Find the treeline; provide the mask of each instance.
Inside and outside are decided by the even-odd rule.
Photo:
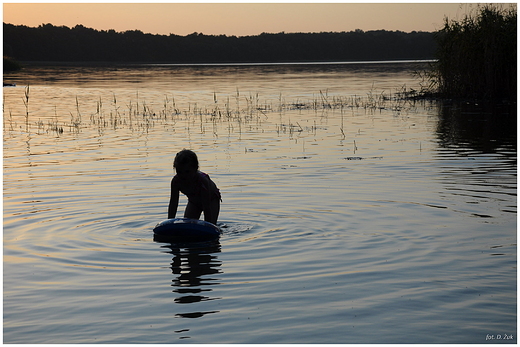
[[[306,62],[378,60],[408,60],[433,59],[436,46],[434,34],[429,32],[415,32],[388,31],[384,30],[368,31],[357,30],[349,32],[295,33],[262,34],[255,36],[247,36],[205,35],[197,32],[184,36],[147,34],[137,30],[118,32],[111,30],[97,30],[78,25],[72,28],[47,24],[36,27],[19,26],[3,23],[3,47],[5,55],[20,61],[85,62],[158,63],[216,63],[257,62]]]

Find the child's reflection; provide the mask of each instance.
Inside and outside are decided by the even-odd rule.
[[[173,292],[181,295],[173,300],[179,304],[191,304],[206,301],[216,300],[221,298],[213,298],[208,296],[212,289],[208,287],[219,284],[218,279],[210,275],[221,273],[221,263],[215,254],[220,252],[220,244],[217,240],[213,243],[204,245],[203,247],[181,247],[171,244],[166,246],[172,250],[169,253],[173,254],[171,266],[172,272],[175,276],[172,282]],[[216,313],[220,311],[198,311],[196,312],[182,313],[176,314],[176,317],[189,318],[198,318],[211,313]]]

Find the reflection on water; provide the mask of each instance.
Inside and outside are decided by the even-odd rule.
[[[418,102],[396,98],[397,91],[415,87],[410,65],[359,64],[348,66],[264,66],[60,68],[45,67],[10,75],[20,87],[4,88],[4,205],[4,341],[12,343],[167,343],[176,337],[198,343],[482,343],[488,334],[516,334],[516,151],[515,124],[498,122],[502,111]],[[174,154],[184,147],[197,151],[203,169],[216,181],[223,194],[221,221],[227,226],[218,244],[202,247],[154,243],[152,228],[166,217]],[[30,83],[28,108],[24,104],[24,82]]]
[[[516,105],[496,105],[461,102],[440,105],[439,121],[436,130],[440,147],[437,156],[443,162],[440,166],[442,170],[440,178],[445,187],[445,191],[464,201],[465,205],[456,209],[460,212],[475,217],[489,220],[499,217],[504,214],[517,213],[516,194],[517,183],[516,176],[517,145],[516,140]]]
[[[486,153],[495,153],[499,151],[508,155],[516,157],[516,124],[517,118],[516,105],[512,104],[496,104],[460,102],[458,103],[441,103],[439,109],[439,120],[437,128],[437,132],[440,141],[440,145],[447,148],[452,147],[469,148]]]
[[[211,296],[211,286],[220,284],[217,279],[211,275],[221,274],[221,263],[215,255],[221,251],[219,241],[205,246],[197,245],[187,245],[183,247],[172,244],[162,247],[168,247],[171,251],[166,252],[173,255],[171,266],[172,272],[175,276],[172,282],[173,292],[180,295],[173,300],[178,304],[190,304],[219,299]],[[183,308],[178,309],[183,313],[178,313],[174,316],[184,318],[199,318],[205,315],[213,313],[217,313],[220,311],[202,311],[186,312],[190,307]]]

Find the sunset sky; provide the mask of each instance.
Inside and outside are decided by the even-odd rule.
[[[55,25],[72,27],[78,24],[100,30],[113,29],[117,31],[140,30],[146,33],[186,35],[195,32],[211,35],[234,35],[238,36],[257,35],[261,33],[296,32],[348,31],[359,29],[366,31],[382,29],[406,31],[435,31],[442,27],[444,17],[459,19],[466,13],[476,7],[477,4],[441,3],[281,3],[262,3],[71,3],[3,3],[3,22],[33,27],[48,23]]]

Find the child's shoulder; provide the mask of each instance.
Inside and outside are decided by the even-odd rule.
[[[198,173],[200,177],[207,178],[209,179],[209,175],[208,174],[203,172],[199,170]]]
[[[209,175],[209,174],[199,171],[199,176],[201,180],[202,181],[208,183],[209,183],[213,182]]]
[[[208,174],[203,172],[199,171],[199,179],[201,184],[206,187],[210,187],[210,186],[214,185],[214,183]]]
[[[171,185],[173,186],[174,185],[178,185],[179,183],[179,177],[176,175],[174,175],[171,181]]]

